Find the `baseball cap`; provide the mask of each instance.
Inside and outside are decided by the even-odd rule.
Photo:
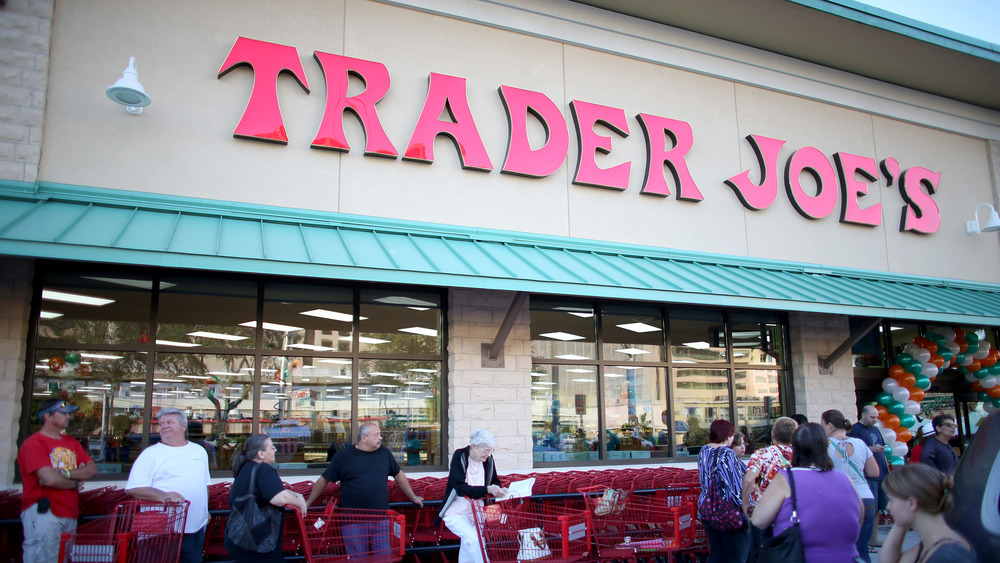
[[[53,412],[72,413],[78,410],[79,407],[70,404],[64,400],[46,400],[39,405],[38,416],[41,420],[45,414]]]

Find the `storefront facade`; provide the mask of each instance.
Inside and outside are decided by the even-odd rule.
[[[441,470],[474,429],[486,426],[498,436],[497,458],[506,472],[545,467],[685,461],[698,450],[698,424],[724,417],[758,435],[776,415],[840,408],[852,418],[906,340],[933,328],[956,326],[1000,346],[1000,239],[994,231],[970,236],[965,225],[981,202],[996,205],[1000,173],[1000,108],[958,100],[575,2],[315,1],[286,6],[269,2],[187,2],[145,6],[108,0],[96,2],[25,2],[15,19],[20,67],[8,134],[17,135],[0,184],[0,260],[5,288],[0,452],[12,460],[40,399],[60,393],[83,407],[80,433],[110,478],[126,472],[140,449],[157,439],[155,412],[168,405],[184,408],[215,447],[220,476],[242,437],[261,430],[281,445],[282,472],[317,474],[331,443],[347,443],[358,420],[376,420],[408,471]],[[131,57],[153,103],[134,116],[102,95]],[[957,67],[972,59],[1000,68],[996,52],[970,44],[943,50]],[[878,358],[862,366],[849,350],[864,335],[877,334]],[[0,468],[3,483],[15,481],[13,461]],[[954,397],[964,380],[941,376]],[[789,3],[814,11],[830,2]]]

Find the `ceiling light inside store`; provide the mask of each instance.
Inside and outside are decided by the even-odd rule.
[[[314,351],[333,351],[334,348],[315,345],[311,344],[301,343],[297,343],[295,344],[287,344],[285,348],[296,349],[302,349]]]
[[[592,309],[585,308],[571,307],[555,307],[553,310],[566,312],[571,315],[583,318],[588,318],[593,317],[594,314]]]
[[[543,372],[532,372],[529,374],[533,377],[547,377],[548,375],[547,373]]]
[[[428,382],[416,381],[405,382],[406,385],[411,385],[428,386],[429,384]]]
[[[562,355],[558,355],[554,357],[558,359],[569,360],[587,360],[592,359],[587,356],[576,355],[572,354],[566,354]]]
[[[80,276],[84,279],[87,279],[120,285],[128,287],[150,290],[152,289],[152,280],[114,278],[87,276]],[[165,282],[161,281],[159,285],[160,290],[168,289],[177,286],[173,283]]]
[[[374,301],[386,304],[397,305],[403,305],[419,307],[436,307],[435,303],[425,301],[409,297],[401,296],[386,296],[388,297],[376,298]]]
[[[62,313],[47,311],[42,310],[39,315],[41,319],[51,319],[60,317],[65,315]]]
[[[565,341],[570,341],[581,340],[586,337],[564,332],[558,331],[557,332],[543,333],[538,336],[540,336],[556,340]]]
[[[368,337],[363,336],[359,337],[359,343],[370,344],[382,344],[392,342],[389,340],[379,339]],[[349,336],[344,336],[346,337],[341,337],[337,340],[346,341],[351,341],[353,337]]]
[[[341,359],[320,359],[315,361],[318,363],[326,363],[342,365],[349,365],[353,362],[351,360]]]
[[[219,340],[234,341],[245,340],[249,337],[244,336],[240,336],[221,333],[217,333],[204,331],[194,331],[196,332],[187,333],[188,336],[204,338],[219,339]]]
[[[70,303],[92,306],[104,306],[115,302],[115,300],[79,294],[43,289],[42,292],[42,299],[46,300]]]
[[[303,327],[298,327],[265,322],[261,324],[265,330],[271,330],[281,332],[293,332],[303,330]],[[242,326],[254,328],[258,326],[256,321],[247,321],[238,325]]]
[[[615,325],[620,328],[631,331],[637,333],[644,333],[658,331],[662,329],[645,323],[639,322],[630,323]]]
[[[572,379],[573,382],[588,383],[595,383],[596,381],[597,380],[581,378],[579,379]]]
[[[564,370],[570,373],[593,373],[593,370],[591,369],[575,368],[577,369],[570,369]]]
[[[400,328],[399,331],[404,332],[423,335],[428,336],[435,337],[438,335],[438,331],[434,329],[421,327],[409,327],[407,328]]]
[[[699,342],[689,342],[683,343],[684,346],[697,349],[707,349],[711,347],[708,342],[701,341]]]
[[[167,346],[182,347],[197,347],[202,346],[198,343],[184,342],[180,342],[165,340],[159,340],[155,340],[157,345]]]
[[[315,309],[313,310],[300,312],[299,314],[338,321],[345,322],[353,322],[353,315],[322,309]],[[367,320],[367,317],[359,317],[359,320]]]
[[[634,348],[627,348],[623,349],[619,349],[614,351],[616,352],[631,355],[638,355],[649,354],[650,352],[645,350]]]
[[[609,373],[605,373],[605,378],[620,378],[625,377],[625,374],[614,373],[608,372]]]
[[[84,353],[80,353],[81,358],[92,359],[113,360],[117,360],[124,359],[124,356],[112,355],[98,354]]]
[[[406,371],[414,372],[427,373],[434,373],[434,374],[438,373],[438,370],[434,369],[422,368],[411,368]]]

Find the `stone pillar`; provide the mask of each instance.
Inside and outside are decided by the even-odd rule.
[[[13,484],[21,408],[28,329],[32,289],[33,263],[31,259],[8,257],[0,257],[0,488]]]
[[[0,179],[33,182],[37,181],[46,93],[54,0],[7,0],[5,6],[0,9],[0,68]]]
[[[483,427],[496,435],[497,443],[495,455],[500,472],[530,471],[532,467],[530,380],[531,361],[529,311],[527,303],[522,309],[503,347],[503,368],[483,368],[482,345],[492,343],[515,297],[515,292],[457,289],[450,289],[449,294],[448,325],[449,398],[448,403],[448,441],[444,454],[449,458],[454,450],[467,445],[472,431]]]
[[[793,312],[789,314],[789,326],[791,346],[791,359],[795,400],[795,411],[806,415],[810,422],[819,422],[823,411],[836,408],[852,419],[856,414],[856,398],[851,353],[846,353],[828,370],[821,370],[818,358],[827,356],[850,336],[849,319],[844,315],[835,315]]]

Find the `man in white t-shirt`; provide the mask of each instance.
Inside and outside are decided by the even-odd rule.
[[[143,450],[133,465],[125,488],[126,493],[137,499],[157,502],[176,501],[190,501],[181,551],[180,562],[201,562],[206,528],[208,521],[208,487],[210,480],[208,457],[204,448],[186,439],[187,420],[184,412],[175,408],[163,408],[158,415],[161,441]]]

